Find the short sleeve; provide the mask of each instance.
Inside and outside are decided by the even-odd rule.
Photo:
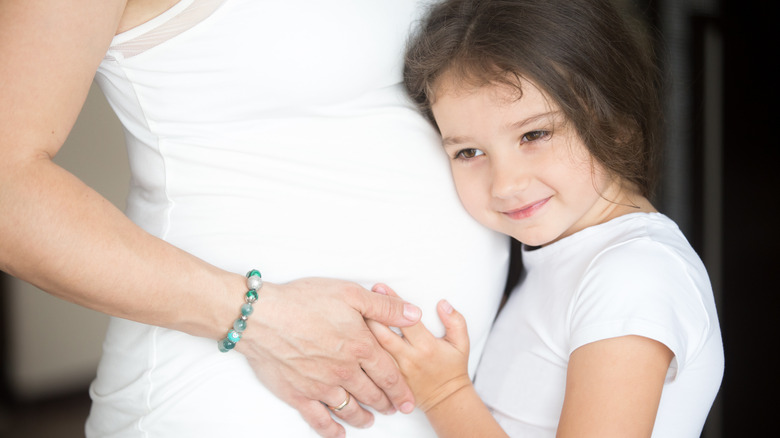
[[[570,353],[581,346],[600,340],[629,335],[643,336],[663,343],[673,352],[674,358],[667,377],[669,382],[684,370],[688,358],[693,357],[702,347],[709,330],[709,318],[696,283],[691,276],[695,269],[672,249],[660,243],[647,239],[636,239],[608,249],[598,255],[585,272],[569,309]]]

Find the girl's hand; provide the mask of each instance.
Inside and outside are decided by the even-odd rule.
[[[404,336],[400,336],[387,327],[375,321],[368,321],[368,325],[382,347],[393,356],[414,395],[418,407],[424,412],[432,408],[456,392],[471,385],[468,370],[469,341],[465,319],[447,301],[443,300],[437,304],[437,312],[446,330],[445,337],[437,338],[420,322],[412,326],[400,329]],[[379,283],[372,288],[373,292],[397,296],[390,288]]]

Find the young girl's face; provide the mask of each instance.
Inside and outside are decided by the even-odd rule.
[[[511,236],[528,245],[536,246],[548,244],[588,227],[626,213],[630,202],[617,184],[591,156],[579,136],[554,103],[531,82],[521,80],[523,94],[519,100],[517,89],[497,84],[478,87],[463,87],[445,77],[439,80],[432,111],[443,138],[443,145],[449,157],[456,187],[463,205],[474,218],[487,227]]]

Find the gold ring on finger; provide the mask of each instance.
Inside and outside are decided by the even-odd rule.
[[[335,407],[328,406],[332,411],[337,412],[338,412],[345,408],[349,403],[351,399],[351,395],[347,390],[346,394],[346,398],[342,403]]]

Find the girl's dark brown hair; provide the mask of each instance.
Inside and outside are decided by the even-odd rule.
[[[406,90],[435,126],[431,108],[438,79],[445,73],[470,85],[505,84],[521,89],[517,78],[524,78],[534,83],[553,100],[576,130],[594,158],[610,172],[635,185],[641,194],[649,197],[654,189],[661,138],[661,78],[648,45],[641,44],[637,34],[631,32],[622,16],[609,0],[450,0],[434,5],[407,47],[404,73]]]

